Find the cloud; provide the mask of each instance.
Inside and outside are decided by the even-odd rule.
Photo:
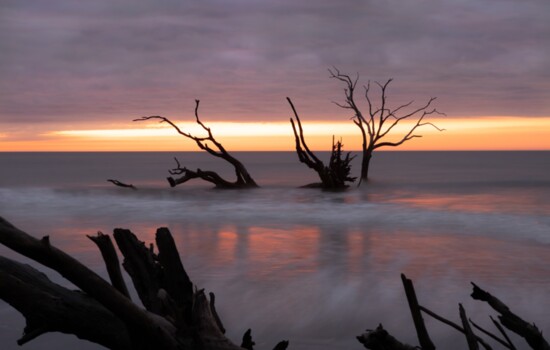
[[[347,72],[360,72],[364,79],[382,80],[396,78],[389,93],[395,104],[413,99],[420,101],[434,95],[439,96],[438,108],[450,115],[516,115],[535,116],[550,115],[548,100],[550,88],[550,25],[546,14],[550,9],[548,1],[445,0],[397,1],[322,0],[313,2],[304,0],[264,1],[240,0],[171,1],[129,0],[81,2],[53,0],[46,2],[3,1],[0,6],[0,121],[12,123],[107,123],[149,114],[172,116],[192,115],[194,98],[201,98],[205,120],[286,120],[291,113],[283,98],[290,95],[306,118],[325,119],[347,118],[346,113],[333,106],[329,101],[342,99],[342,86],[328,78],[327,68],[335,65]]]

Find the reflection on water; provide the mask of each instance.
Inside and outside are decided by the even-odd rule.
[[[372,181],[368,187],[335,193],[294,188],[309,181],[309,171],[295,160],[295,154],[245,154],[264,187],[251,191],[216,191],[196,183],[170,190],[154,180],[165,176],[156,172],[172,160],[171,154],[8,155],[9,172],[0,173],[0,215],[37,237],[50,234],[51,243],[68,252],[105,278],[107,274],[97,247],[84,236],[100,231],[110,234],[115,227],[129,228],[142,240],[153,243],[156,229],[163,226],[170,228],[188,273],[197,286],[216,293],[218,308],[230,338],[238,341],[250,326],[259,348],[269,348],[282,339],[290,339],[292,349],[361,349],[354,337],[366,328],[372,328],[380,323],[405,342],[417,343],[399,276],[402,271],[414,280],[420,303],[458,322],[457,302],[462,302],[471,318],[490,329],[490,308],[469,298],[471,280],[495,294],[526,319],[537,324],[545,333],[550,332],[550,219],[550,184],[548,178],[547,153],[471,154],[437,152],[428,155],[419,153],[377,155]],[[15,343],[25,322],[12,308],[0,302],[0,343],[3,349],[19,349]],[[63,335],[47,335],[25,345],[26,349],[51,350],[61,348],[98,349]],[[447,350],[467,348],[464,337],[427,318],[428,327],[437,345]],[[138,191],[127,191],[104,184],[106,174],[143,185]],[[25,167],[36,164],[38,160],[49,173],[37,179],[33,170]],[[0,254],[22,261],[29,261],[1,246]],[[55,282],[67,284],[59,275],[42,268]],[[199,162],[204,157],[192,154],[183,155]],[[206,161],[200,167],[210,168],[213,164]]]
[[[465,238],[452,234],[422,234],[412,231],[349,227],[338,225],[245,225],[238,223],[179,221],[170,227],[189,274],[198,286],[217,293],[220,312],[232,338],[238,340],[246,328],[252,327],[259,345],[266,347],[289,337],[296,349],[360,348],[353,338],[365,328],[375,326],[380,322],[403,339],[415,343],[414,335],[399,277],[402,271],[415,281],[421,302],[440,313],[455,319],[457,315],[454,304],[464,302],[471,317],[481,321],[491,312],[468,299],[470,279],[475,281],[507,301],[524,316],[546,330],[550,325],[543,310],[550,308],[550,300],[546,297],[550,291],[550,249],[547,245],[477,236]],[[40,235],[49,234],[54,244],[69,252],[101,274],[106,276],[97,247],[83,236],[91,233],[89,219],[82,218],[86,225],[80,226],[71,218],[60,229],[55,225],[40,227]],[[428,320],[437,343],[457,342],[456,350],[463,348],[460,337]],[[153,242],[156,226],[146,222],[130,228],[147,243]],[[3,306],[3,319],[17,317]],[[517,295],[529,295],[528,299],[517,300]],[[64,283],[62,279],[54,276],[57,283]],[[37,339],[36,344],[46,346]]]
[[[491,213],[495,212],[543,214],[550,212],[550,205],[545,199],[537,201],[537,193],[527,193],[524,191],[506,191],[506,193],[444,193],[398,193],[381,200],[391,203],[401,204],[434,210],[444,210],[461,211],[481,213]]]

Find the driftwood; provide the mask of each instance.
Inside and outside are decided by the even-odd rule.
[[[366,330],[366,332],[359,336],[357,336],[358,341],[362,344],[365,348],[373,350],[385,350],[389,349],[396,350],[414,350],[418,348],[407,344],[402,343],[392,336],[383,328],[382,324],[378,324],[380,325],[374,330]]]
[[[116,186],[127,188],[130,188],[136,190],[137,188],[132,184],[127,184],[115,179],[108,179],[107,181],[112,183]]]
[[[192,179],[198,178],[213,184],[215,187],[224,189],[245,188],[256,188],[258,186],[244,165],[227,151],[220,142],[216,140],[210,128],[205,125],[199,118],[198,111],[200,100],[195,100],[195,121],[208,135],[203,137],[198,137],[183,131],[173,122],[166,117],[156,116],[149,116],[136,119],[133,121],[142,121],[154,119],[160,120],[161,123],[166,123],[170,125],[181,135],[195,142],[200,149],[205,151],[213,156],[224,160],[232,165],[236,176],[236,180],[232,182],[225,179],[215,172],[198,169],[194,171],[180,165],[179,161],[176,159],[177,167],[168,171],[172,175],[182,175],[178,178],[168,177],[167,179],[171,187],[182,184]],[[214,146],[210,147],[209,141]]]
[[[492,320],[505,339],[500,338],[489,331],[483,329],[467,318],[465,309],[459,303],[459,311],[462,327],[419,304],[416,295],[412,281],[403,274],[401,276],[419,342],[422,345],[418,347],[403,343],[392,336],[380,325],[374,330],[368,330],[357,338],[367,349],[376,350],[392,349],[396,350],[427,349],[437,349],[430,338],[422,317],[422,312],[462,333],[466,336],[467,343],[470,350],[478,350],[480,345],[486,350],[492,350],[491,346],[483,339],[474,333],[470,324],[500,344],[506,349],[516,349],[500,324],[491,317]],[[525,339],[530,347],[535,350],[549,350],[548,344],[536,326],[530,324],[511,312],[507,306],[499,300],[472,283],[475,288],[471,296],[475,299],[485,301],[501,314],[499,318],[503,325]]]
[[[500,314],[498,317],[502,325],[511,331],[523,337],[532,348],[536,350],[550,350],[550,345],[543,337],[542,332],[537,328],[535,324],[531,324],[525,321],[511,311],[508,306],[497,298],[477,286],[476,284],[472,283],[473,287],[473,291],[471,295],[473,299],[486,302],[496,311]]]
[[[56,271],[80,289],[70,290],[52,282],[42,273],[32,267],[0,256],[0,297],[20,312],[26,318],[26,326],[18,344],[22,345],[47,332],[64,332],[112,349],[221,350],[253,350],[255,345],[249,329],[244,333],[240,347],[224,336],[225,329],[215,307],[215,296],[195,287],[184,268],[171,234],[167,228],[158,228],[155,239],[158,253],[152,244],[148,247],[129,230],[114,229],[114,239],[124,258],[122,265],[130,276],[144,308],[132,302],[121,272],[116,250],[109,236],[101,233],[89,237],[98,247],[106,264],[111,284],[70,256],[52,245],[48,236],[37,239],[22,231],[0,217],[0,243],[43,265]],[[459,303],[461,326],[434,313],[419,303],[411,280],[402,274],[403,284],[421,347],[403,343],[390,334],[380,325],[374,330],[369,330],[356,338],[366,349],[387,350],[436,349],[423,322],[422,312],[466,335],[469,349],[492,349],[481,337],[473,333],[470,324],[499,343],[505,349],[515,349],[501,325],[492,318],[505,340],[481,328],[467,318],[465,311]],[[533,350],[550,350],[538,327],[521,319],[498,299],[474,284],[473,299],[485,301],[500,314],[499,319],[503,326],[523,337]],[[274,350],[286,350],[290,342],[284,340],[275,345]]]
[[[297,154],[300,161],[317,173],[321,181],[320,183],[313,183],[302,187],[314,188],[335,189],[344,189],[348,187],[347,182],[354,182],[356,178],[350,176],[351,167],[350,164],[354,157],[350,156],[349,151],[343,158],[343,145],[341,141],[334,142],[333,136],[332,151],[328,167],[310,150],[305,140],[303,130],[299,116],[290,98],[286,97],[289,103],[296,119],[296,124],[293,118],[290,119],[295,138],[295,145]]]
[[[115,229],[114,236],[118,246],[124,257],[123,266],[129,274],[145,309],[133,303],[128,296],[127,289],[117,270],[118,259],[112,256],[114,247],[107,235],[100,234],[91,238],[99,247],[109,271],[113,286],[76,260],[52,245],[49,238],[37,239],[20,230],[0,217],[0,243],[58,272],[81,290],[72,291],[51,282],[44,274],[29,266],[0,256],[0,297],[22,313],[26,320],[25,332],[18,343],[23,344],[46,332],[60,332],[72,334],[112,349],[153,349],[240,350],[243,349],[226,338],[214,305],[214,297],[208,298],[203,290],[197,290],[193,285],[182,264],[171,234],[166,228],[158,228],[156,236],[157,254],[153,246],[147,247],[129,230]],[[276,349],[284,349],[288,343],[282,342],[276,345]]]

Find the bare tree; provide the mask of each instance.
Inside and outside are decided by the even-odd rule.
[[[168,123],[181,135],[194,141],[198,147],[215,157],[222,158],[233,166],[236,176],[236,180],[232,182],[225,179],[213,171],[205,171],[198,169],[194,171],[180,165],[180,162],[175,158],[177,167],[169,171],[171,175],[183,175],[175,179],[171,177],[166,178],[172,187],[182,184],[194,178],[198,178],[211,183],[220,188],[256,188],[258,186],[243,164],[226,150],[221,143],[216,140],[210,128],[206,126],[199,118],[198,111],[200,100],[195,100],[196,104],[195,109],[195,116],[196,122],[207,132],[207,136],[202,137],[198,137],[183,131],[173,122],[167,118],[159,116],[149,116],[133,120],[140,121],[155,119],[160,120],[161,123]],[[209,142],[214,146],[210,146]]]
[[[359,127],[362,137],[362,153],[361,174],[359,184],[363,181],[368,181],[369,168],[370,162],[374,151],[382,147],[397,147],[410,140],[422,137],[422,135],[417,134],[417,129],[424,126],[430,126],[440,131],[445,130],[438,127],[433,123],[424,121],[425,117],[435,114],[444,115],[431,106],[436,97],[430,98],[426,104],[416,108],[410,109],[414,101],[403,104],[395,108],[388,107],[386,90],[392,79],[383,84],[376,82],[381,91],[380,98],[380,102],[378,106],[371,100],[370,91],[370,82],[364,87],[365,91],[364,95],[368,104],[368,110],[366,114],[361,111],[355,100],[355,91],[359,79],[359,75],[353,79],[348,75],[341,73],[337,68],[329,69],[330,77],[345,83],[345,99],[344,103],[334,103],[342,108],[351,110],[353,114],[352,118],[355,124]],[[395,141],[387,141],[388,137],[396,126],[402,122],[411,120],[414,121],[408,132],[400,136]]]
[[[290,119],[295,138],[296,151],[301,162],[305,164],[310,168],[316,171],[321,181],[320,183],[312,183],[303,187],[318,187],[326,189],[343,189],[348,187],[347,182],[353,182],[357,178],[349,176],[351,168],[350,164],[354,157],[351,157],[349,151],[343,159],[343,145],[341,141],[334,142],[334,136],[333,138],[331,155],[328,167],[312,152],[306,144],[300,119],[291,99],[287,97],[289,103],[296,119],[296,125],[293,118]]]

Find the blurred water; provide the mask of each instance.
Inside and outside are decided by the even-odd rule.
[[[458,322],[458,301],[463,303],[470,317],[491,329],[488,307],[469,299],[470,280],[495,293],[521,316],[539,326],[547,334],[550,330],[550,210],[550,152],[383,152],[374,157],[372,179],[367,186],[334,193],[296,187],[316,180],[315,174],[297,161],[293,153],[237,153],[263,188],[247,191],[224,191],[211,189],[206,183],[192,182],[170,190],[165,182],[166,170],[174,164],[170,153],[0,153],[0,215],[35,236],[50,235],[51,241],[102,275],[106,275],[97,249],[84,236],[100,230],[108,234],[115,227],[129,228],[145,241],[152,242],[156,227],[170,227],[190,276],[198,286],[217,293],[218,307],[230,337],[237,342],[250,326],[259,348],[271,348],[280,339],[290,339],[292,349],[361,349],[354,336],[381,323],[404,342],[417,343],[399,276],[402,271],[414,280],[420,303]],[[14,350],[25,321],[8,304],[0,303],[0,343]],[[467,348],[462,336],[425,317],[436,344],[450,350]],[[189,168],[215,169],[231,177],[231,171],[221,162],[198,153],[180,153],[177,158]],[[29,349],[73,348],[82,342],[66,335],[47,335],[24,346]],[[110,177],[139,186],[137,191],[114,187],[105,180]],[[28,261],[1,247],[0,254],[22,261]],[[67,284],[59,275],[46,271],[57,283]],[[98,348],[91,343],[81,348]]]

